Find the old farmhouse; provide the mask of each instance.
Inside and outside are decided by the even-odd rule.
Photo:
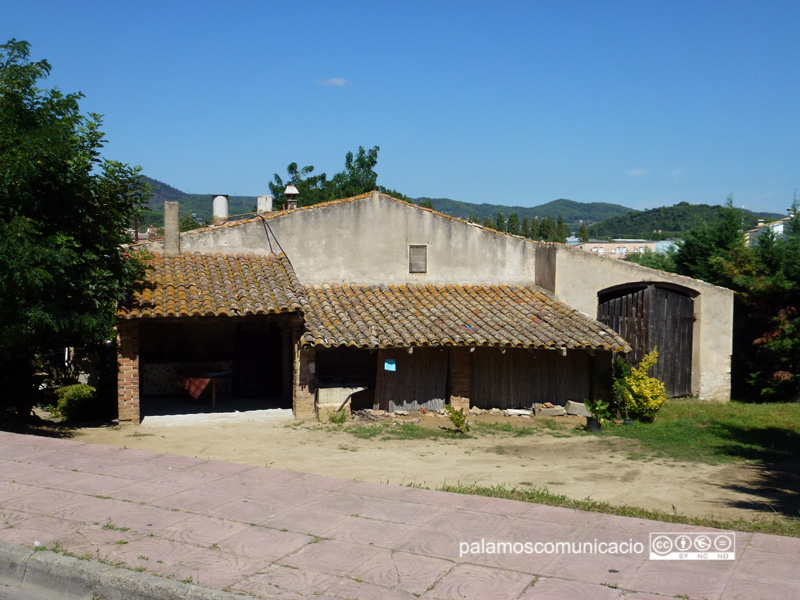
[[[732,292],[703,282],[589,254],[563,245],[540,243],[484,228],[376,193],[299,209],[262,213],[244,220],[228,221],[224,197],[215,198],[215,225],[179,235],[176,203],[165,203],[165,240],[146,244],[153,255],[148,279],[118,312],[119,420],[139,423],[143,409],[183,390],[177,380],[195,375],[214,381],[215,393],[263,398],[266,406],[292,407],[296,418],[313,418],[325,404],[336,405],[352,393],[352,404],[389,410],[472,406],[506,408],[529,407],[540,400],[556,403],[608,396],[613,353],[623,353],[635,360],[657,345],[661,356],[656,372],[673,396],[690,395],[713,401],[729,400],[732,315]]]

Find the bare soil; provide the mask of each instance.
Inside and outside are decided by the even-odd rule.
[[[478,421],[508,423],[515,426],[538,427],[536,434],[519,437],[506,433],[473,432],[470,438],[386,439],[381,435],[365,440],[354,436],[347,428],[370,423],[349,423],[342,426],[279,420],[162,426],[151,425],[83,428],[76,431],[76,439],[87,442],[163,452],[194,457],[400,485],[417,484],[435,489],[443,484],[472,483],[513,487],[541,487],[577,499],[589,499],[678,513],[693,517],[748,518],[758,513],[740,506],[760,506],[756,491],[760,475],[759,468],[744,463],[713,465],[656,458],[642,451],[637,442],[570,433],[586,421],[577,417],[556,417],[557,428],[546,427],[546,418],[525,419],[485,415],[469,418],[473,424]],[[435,428],[451,426],[446,418],[424,414],[418,417],[418,425]]]

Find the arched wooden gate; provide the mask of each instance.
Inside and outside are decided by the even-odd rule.
[[[691,395],[692,349],[695,291],[681,290],[655,283],[642,283],[612,288],[598,293],[598,320],[612,328],[630,343],[632,350],[626,357],[627,362],[635,365],[654,347],[658,347],[659,361],[649,374],[664,382],[668,393],[671,397]]]

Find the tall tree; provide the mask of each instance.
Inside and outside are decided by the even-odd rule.
[[[496,230],[503,232],[507,231],[506,221],[504,216],[502,212],[498,212],[496,220]]]
[[[532,237],[531,227],[529,217],[525,216],[522,221],[520,234],[524,237],[528,238]]]
[[[507,223],[507,229],[508,233],[515,235],[520,235],[520,222],[519,217],[517,213],[512,213],[509,217]]]
[[[540,223],[537,217],[534,217],[531,221],[531,233],[530,237],[536,240],[540,239]]]
[[[120,247],[130,239],[126,231],[148,198],[148,186],[141,181],[140,168],[101,158],[100,151],[105,142],[99,114],[82,115],[78,104],[83,95],[38,87],[52,70],[47,60],[31,61],[29,43],[13,39],[0,46],[0,316],[0,375],[4,398],[13,398],[21,412],[28,412],[34,391],[32,373],[35,360],[66,346],[99,345],[112,338],[116,308],[131,283],[143,275],[143,263],[123,253]]]
[[[585,224],[581,221],[579,229],[578,234],[579,241],[585,243],[589,241],[589,234]]]

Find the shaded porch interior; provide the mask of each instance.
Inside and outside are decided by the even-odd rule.
[[[143,320],[140,324],[140,392],[142,416],[239,412],[277,408],[291,408],[292,346],[290,321],[284,314],[244,318],[207,318]],[[187,382],[194,387],[195,399],[184,386]]]

